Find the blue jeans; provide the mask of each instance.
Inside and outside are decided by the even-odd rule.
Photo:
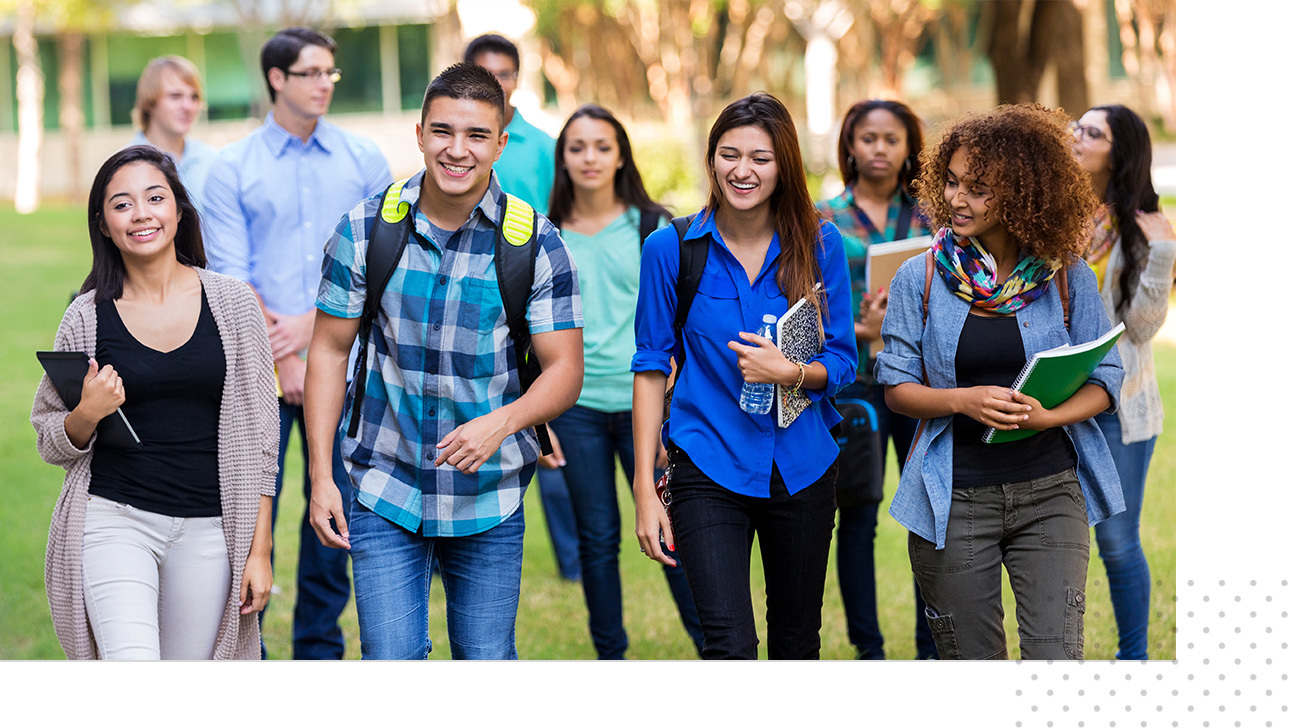
[[[623,624],[622,596],[618,559],[622,539],[620,515],[616,491],[615,458],[618,454],[626,480],[632,483],[634,454],[631,412],[606,413],[575,405],[548,425],[560,436],[567,463],[563,469],[570,492],[578,533],[584,595],[589,614],[590,634],[599,659],[623,659],[628,646],[628,637]],[[675,567],[663,566],[671,593],[678,607],[683,624],[700,654],[702,641],[701,626],[681,562]]]
[[[860,659],[885,659],[884,638],[878,622],[874,547],[880,502],[839,508],[837,534],[837,568],[849,639]],[[900,474],[915,433],[918,420],[891,412],[885,403],[883,386],[856,381],[842,390],[838,396],[866,399],[876,411],[883,455],[888,439],[893,439]],[[914,577],[916,659],[938,659],[936,646],[925,616],[926,605]],[[882,478],[885,465],[882,461]]]
[[[289,404],[279,400],[280,426],[279,471],[276,477],[276,495],[273,502],[273,523],[277,521],[278,497],[282,488],[283,466],[293,425],[300,422],[301,447],[305,470],[303,489],[306,504],[300,526],[300,547],[297,571],[297,598],[293,618],[293,659],[342,659],[344,655],[344,638],[338,620],[350,596],[350,581],[347,571],[347,551],[323,546],[309,521],[309,502],[311,495],[311,480],[309,474],[309,451],[304,432],[303,407]],[[340,491],[343,503],[349,502],[352,487],[340,453],[341,432],[334,439],[332,460],[334,482]],[[262,658],[266,654],[262,643]]]
[[[561,577],[569,581],[581,580],[581,565],[579,545],[571,496],[564,475],[560,469],[550,469],[539,467],[537,473],[541,504]]]
[[[433,559],[438,563],[446,597],[447,629],[453,659],[516,659],[515,628],[520,589],[524,527],[524,504],[500,524],[482,533],[458,537],[427,537],[410,532],[377,514],[352,500],[349,523],[362,659],[425,660],[430,651],[428,603]]]
[[[1103,413],[1094,418],[1104,434],[1119,475],[1126,505],[1126,510],[1096,525],[1095,532],[1099,553],[1106,570],[1119,636],[1119,645],[1115,659],[1148,660],[1147,641],[1151,580],[1148,564],[1141,546],[1139,529],[1145,484],[1157,437],[1126,445],[1122,443],[1121,426],[1117,415]]]
[[[770,659],[818,659],[820,650],[821,609],[835,510],[835,462],[817,482],[790,496],[775,464],[770,481],[770,498],[760,498],[737,494],[715,483],[700,471],[684,451],[671,447],[674,469],[671,482],[672,506],[676,550],[681,554],[704,631],[703,659],[756,659],[758,642],[751,599],[750,564],[753,540],[758,533],[765,580],[768,653]]]

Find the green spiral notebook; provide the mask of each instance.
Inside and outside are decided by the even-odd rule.
[[[1037,353],[1020,372],[1011,388],[1038,400],[1042,406],[1049,409],[1064,402],[1080,389],[1124,332],[1124,324],[1120,323],[1095,341],[1077,345],[1065,345]],[[1021,440],[1036,434],[1036,429],[999,430],[989,427],[982,437],[983,442],[991,444]]]

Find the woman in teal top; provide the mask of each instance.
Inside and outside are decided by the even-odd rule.
[[[557,460],[565,459],[564,472],[576,518],[583,585],[592,639],[599,659],[623,659],[629,641],[623,623],[618,556],[621,534],[614,461],[617,455],[627,481],[631,483],[634,456],[631,412],[633,381],[630,363],[635,351],[634,315],[638,297],[641,243],[646,234],[668,223],[669,213],[649,197],[634,162],[626,130],[609,111],[591,103],[575,111],[558,135],[554,183],[548,216],[559,229],[576,265],[585,313],[584,343],[585,377],[578,403],[549,424]],[[700,622],[680,563],[664,569],[685,627],[699,652],[701,644]]]
[[[839,170],[846,188],[836,197],[818,202],[817,208],[840,229],[850,266],[860,366],[857,381],[841,390],[838,398],[864,401],[876,413],[876,429],[880,432],[882,465],[877,471],[883,478],[886,443],[892,436],[900,470],[916,429],[916,420],[890,411],[884,400],[884,392],[871,375],[875,358],[867,355],[879,339],[888,297],[888,282],[875,296],[863,296],[869,245],[930,234],[916,206],[911,188],[919,173],[922,144],[921,121],[909,107],[898,101],[872,100],[855,103],[844,116],[838,143]],[[839,513],[837,567],[849,638],[860,659],[885,659],[884,641],[878,622],[874,549],[881,486],[849,488],[847,473],[836,482]],[[925,604],[914,581],[917,659],[935,659],[938,654],[924,615]]]

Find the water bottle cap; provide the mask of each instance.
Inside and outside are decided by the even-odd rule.
[[[763,317],[763,323],[775,324],[778,319],[776,315],[770,314],[765,314]]]

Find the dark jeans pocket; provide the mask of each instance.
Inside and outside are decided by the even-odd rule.
[[[925,616],[935,642],[938,653],[941,660],[958,660],[963,659],[958,646],[952,615],[940,615],[928,606],[925,610]]]
[[[913,572],[919,574],[947,574],[965,571],[974,565],[974,531],[973,504],[970,493],[963,499],[954,490],[944,548],[938,551],[934,543],[910,532],[908,540],[909,557]]]
[[[1073,587],[1068,587],[1067,594],[1065,621],[1064,646],[1067,658],[1074,660],[1082,660],[1084,651],[1084,632],[1085,596],[1084,591]]]

